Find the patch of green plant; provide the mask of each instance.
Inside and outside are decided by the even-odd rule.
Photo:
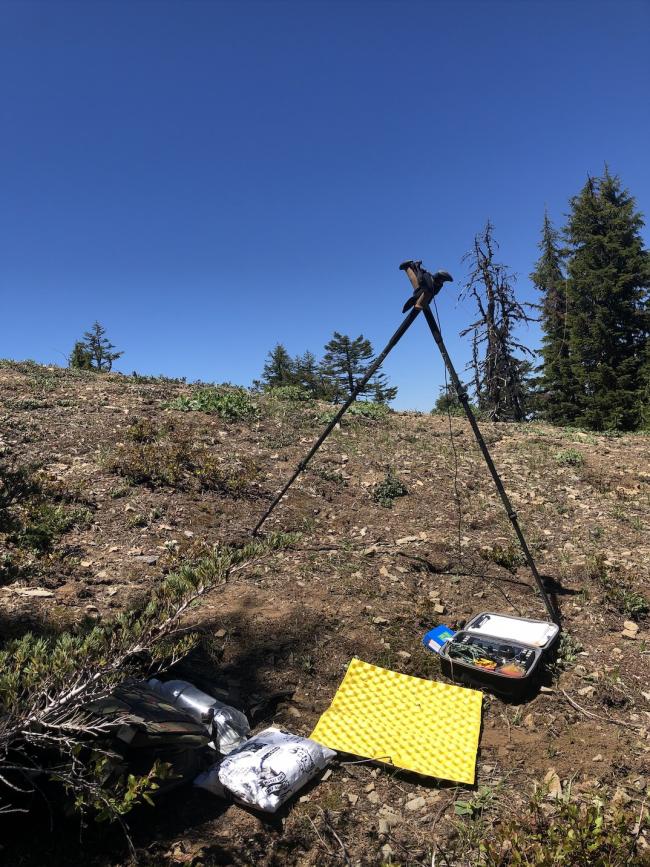
[[[390,468],[386,474],[385,479],[373,487],[372,496],[373,500],[381,506],[385,508],[392,508],[395,499],[407,495],[408,491],[406,487]]]
[[[510,571],[514,571],[516,568],[525,564],[526,560],[524,555],[520,548],[511,543],[504,545],[498,543],[494,543],[491,548],[480,552],[483,559],[490,561]]]
[[[343,486],[347,486],[347,481],[340,472],[326,469],[326,468],[317,467],[310,470],[313,474],[326,481],[331,481]]]
[[[160,432],[157,426],[147,417],[142,419],[137,419],[130,425],[125,434],[125,438],[136,443],[153,443],[158,439]]]
[[[621,811],[606,813],[602,801],[595,799],[587,805],[561,799],[556,800],[552,806],[539,795],[531,801],[527,813],[513,817],[498,826],[490,839],[482,845],[480,863],[486,867],[555,867],[627,867],[645,862],[637,853],[635,837],[631,830],[635,819]]]
[[[584,466],[585,460],[583,453],[576,449],[565,449],[556,453],[555,460],[560,466],[571,466],[575,467]]]
[[[119,819],[138,802],[148,800],[166,771],[155,763],[139,777],[105,775],[102,757],[114,755],[105,739],[106,729],[90,709],[93,701],[110,693],[116,686],[129,680],[142,680],[184,657],[201,640],[200,630],[193,631],[179,622],[180,614],[232,574],[292,544],[296,535],[271,534],[264,539],[238,548],[216,547],[209,556],[192,565],[186,565],[161,580],[139,604],[113,618],[98,622],[85,622],[71,631],[41,636],[31,633],[6,641],[0,650],[0,801],[3,810],[22,805],[36,767],[64,786],[70,805],[80,812],[91,812],[101,819]],[[16,770],[20,774],[21,789],[6,781]]]
[[[197,479],[202,490],[208,490],[234,497],[243,497],[250,493],[253,483],[260,477],[260,469],[257,463],[251,458],[246,456],[236,459],[224,459],[210,449],[204,449],[193,452],[192,456],[193,472]]]
[[[165,441],[143,442],[134,441],[118,444],[102,458],[103,465],[108,471],[121,476],[133,484],[148,484],[154,487],[165,486],[177,486],[188,472],[189,448],[186,442],[166,439]]]
[[[299,385],[284,385],[270,388],[264,393],[274,400],[292,401],[309,401],[313,399],[312,393],[307,389]]]
[[[575,663],[578,655],[584,649],[578,639],[566,631],[562,631],[559,641],[556,657],[555,666],[558,671],[565,670]]]
[[[488,808],[493,804],[494,798],[494,792],[492,788],[485,786],[480,786],[471,799],[467,800],[456,800],[454,804],[454,811],[457,816],[473,818],[478,814],[482,814],[484,810]]]
[[[623,615],[635,621],[645,618],[650,612],[650,600],[642,593],[631,587],[619,576],[613,576],[605,562],[605,555],[599,554],[591,558],[588,564],[588,577],[598,582],[604,590],[606,600]]]
[[[50,503],[41,503],[30,509],[27,520],[20,529],[9,536],[9,541],[23,548],[27,548],[39,553],[45,553],[51,550],[55,542],[64,534],[75,526],[86,526],[90,519],[90,511],[85,508],[71,508],[61,505],[54,505]]]
[[[231,388],[227,389],[212,387],[198,389],[192,396],[181,396],[166,404],[167,408],[180,411],[196,411],[215,414],[227,421],[235,421],[253,418],[257,415],[258,410],[248,391],[242,388]]]
[[[390,409],[387,405],[370,401],[355,401],[347,410],[342,420],[348,417],[355,419],[363,418],[375,421],[379,421],[385,419],[390,413]],[[339,410],[335,408],[321,414],[318,420],[320,424],[327,424],[331,422]]]

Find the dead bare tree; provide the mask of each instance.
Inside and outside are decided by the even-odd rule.
[[[516,326],[535,320],[526,312],[535,305],[518,302],[514,290],[514,277],[505,265],[494,260],[498,245],[494,238],[494,228],[489,219],[483,230],[475,236],[473,247],[462,259],[470,264],[468,279],[460,294],[461,300],[472,298],[477,305],[478,319],[460,333],[462,337],[472,332],[472,360],[468,366],[471,370],[476,400],[480,410],[493,420],[506,420],[523,421],[526,416],[526,376],[531,364],[525,357],[534,355],[515,335]],[[515,353],[523,353],[523,359]]]

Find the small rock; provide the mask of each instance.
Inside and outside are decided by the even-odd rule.
[[[380,802],[380,798],[378,793],[373,791],[374,792],[370,792],[367,796],[369,802],[373,804],[377,804]]]
[[[16,588],[18,589],[11,588],[11,591],[18,595],[29,597],[41,598],[54,597],[54,592],[42,588]]]
[[[555,799],[562,796],[562,788],[560,779],[555,769],[551,768],[544,777],[544,783],[548,791],[548,797],[551,799]]]
[[[388,822],[385,818],[380,818],[378,825],[378,834],[386,836],[390,833],[390,826]]]
[[[327,769],[321,778],[321,782],[323,782],[329,779],[332,775],[332,769]]]
[[[135,510],[134,506],[130,505],[132,504],[127,504],[124,509],[125,514],[126,513],[130,512],[134,512]]]
[[[584,697],[592,696],[595,691],[595,686],[588,685],[578,690],[578,695]]]
[[[381,851],[382,857],[385,862],[389,862],[394,854],[392,847],[387,843],[381,847]]]
[[[152,566],[156,564],[158,559],[157,556],[152,555],[148,556],[146,554],[141,556],[136,556],[134,559],[147,565]]]
[[[385,805],[380,808],[379,812],[382,817],[388,824],[390,828],[397,826],[403,822],[403,817],[399,814]]]
[[[373,792],[375,789],[375,785],[372,781],[364,788],[364,792],[367,793]]]
[[[406,536],[396,540],[396,545],[400,546],[415,541],[419,541],[419,536],[413,535],[415,536]]]
[[[650,692],[643,692],[642,690],[641,695],[648,701],[650,701]]]
[[[523,724],[528,728],[533,728],[535,724],[534,717],[533,713],[529,713],[523,720]]]
[[[182,532],[184,536],[189,539],[193,537],[194,536],[194,532],[189,530],[186,530]]]
[[[603,757],[602,754],[597,754],[597,755],[593,757],[592,761],[595,762],[601,762],[603,761]]]
[[[445,613],[445,606],[440,603],[438,603],[434,605],[434,612],[437,614],[441,614],[441,615]]]
[[[373,618],[373,623],[376,625],[386,625],[390,622],[387,618],[379,616],[377,616]]]
[[[409,652],[405,651],[398,651],[397,654],[400,657],[405,660],[407,660],[411,659],[411,655]]]
[[[351,805],[353,806],[357,804],[359,797],[357,794],[349,793],[347,793],[346,797]]]
[[[630,802],[631,798],[627,794],[623,788],[618,787],[611,801],[613,806],[626,806]]]
[[[414,812],[423,808],[427,805],[424,797],[420,796],[410,800],[406,802],[405,807],[408,811]]]
[[[91,566],[93,562],[92,560],[81,560],[80,562],[80,566],[84,568],[87,568]]]
[[[226,635],[226,630],[222,628],[222,629],[217,630],[215,633],[215,637],[220,639],[225,637]]]

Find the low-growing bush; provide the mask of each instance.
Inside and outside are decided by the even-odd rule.
[[[307,389],[299,385],[284,385],[270,388],[265,392],[268,396],[276,400],[297,401],[309,401],[313,399],[312,393]]]
[[[227,421],[235,421],[249,419],[257,415],[258,410],[248,391],[242,388],[227,388],[208,387],[199,389],[192,396],[181,396],[167,404],[167,408],[180,411],[196,411],[215,414]]]
[[[251,493],[252,485],[260,477],[260,468],[252,458],[247,457],[225,460],[211,450],[206,449],[193,452],[192,458],[194,474],[198,480],[201,489],[217,492],[231,497],[244,497]]]
[[[42,791],[43,784],[60,784],[65,807],[103,819],[118,819],[155,790],[166,769],[154,762],[139,775],[107,773],[107,763],[118,759],[106,720],[92,711],[93,702],[105,696],[121,683],[144,679],[165,669],[188,653],[200,639],[200,631],[189,628],[179,621],[184,611],[214,587],[225,582],[231,573],[291,543],[295,537],[277,534],[240,548],[217,547],[209,557],[165,577],[139,605],[111,620],[100,623],[86,623],[73,632],[65,632],[55,636],[39,636],[29,633],[5,643],[0,652],[0,811],[24,808],[26,794]]]
[[[606,601],[622,614],[633,620],[640,620],[650,614],[650,600],[642,593],[631,587],[627,581],[621,576],[613,576],[605,562],[605,555],[599,554],[591,558],[588,564],[588,577],[598,582],[605,592]]]
[[[387,405],[370,401],[358,401],[351,404],[343,418],[347,416],[354,418],[361,418],[376,421],[383,420],[390,414],[390,410]],[[319,418],[319,423],[323,424],[327,424],[334,418],[339,409],[334,408],[322,414]]]
[[[557,452],[555,456],[555,461],[561,466],[568,466],[579,467],[584,465],[585,461],[583,453],[576,449],[568,449]]]
[[[45,553],[51,550],[54,543],[64,534],[75,526],[86,526],[91,518],[88,508],[57,505],[45,502],[34,505],[29,510],[20,528],[9,535],[7,540],[20,547],[30,549],[39,553]]]
[[[520,548],[511,543],[504,545],[495,542],[491,547],[484,549],[481,553],[482,558],[492,562],[510,571],[514,571],[519,566],[525,565],[526,561],[523,553]]]
[[[389,469],[386,474],[385,478],[373,488],[372,496],[374,501],[384,508],[392,508],[394,500],[408,494],[406,486],[394,475],[393,471]]]
[[[558,798],[552,806],[542,800],[543,790],[531,801],[528,812],[499,825],[495,833],[482,847],[482,856],[479,863],[487,867],[627,867],[634,864],[649,864],[637,852],[635,835],[630,831],[635,819],[619,810],[607,813],[602,802],[597,799],[586,805]]]
[[[123,477],[132,484],[148,484],[154,487],[163,486],[178,486],[188,473],[189,449],[186,442],[167,439],[163,441],[152,441],[119,443],[109,452],[103,456],[103,465],[109,471]]]

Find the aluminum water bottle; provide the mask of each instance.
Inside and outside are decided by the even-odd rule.
[[[186,681],[174,680],[163,682],[152,678],[147,683],[155,692],[197,721],[205,724],[212,735],[218,751],[224,755],[229,754],[247,740],[250,734],[250,727],[246,716],[238,710],[217,700]]]

